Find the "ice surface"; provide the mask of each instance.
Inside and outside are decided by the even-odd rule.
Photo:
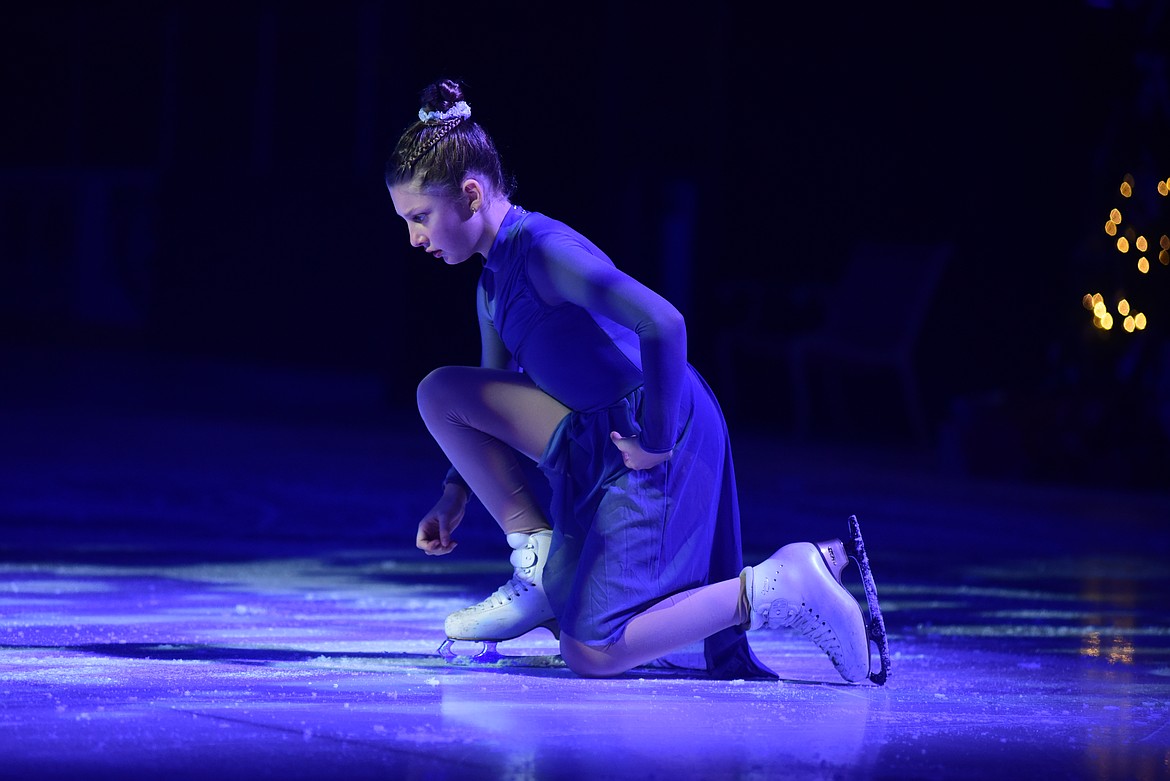
[[[484,598],[509,574],[506,546],[481,513],[469,512],[457,553],[430,559],[411,549],[412,530],[444,470],[441,459],[414,424],[372,414],[366,424],[307,422],[35,403],[0,408],[0,778],[333,779],[807,779],[1166,778],[1170,760],[1170,583],[1167,497],[985,483],[921,472],[897,462],[755,440],[739,447],[746,558],[765,556],[786,542],[840,535],[849,513],[860,517],[889,633],[894,673],[886,687],[844,684],[814,645],[784,632],[752,634],[753,647],[782,681],[712,681],[652,667],[609,680],[580,680],[561,664],[552,635],[542,629],[498,647],[508,657],[495,664],[447,663],[437,656],[445,613]],[[854,572],[846,571],[856,597],[863,594]]]

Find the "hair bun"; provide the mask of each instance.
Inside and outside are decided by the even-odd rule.
[[[441,113],[450,109],[457,103],[463,100],[463,91],[460,84],[452,80],[442,80],[433,83],[422,90],[420,97],[421,111],[426,112],[436,112]]]
[[[453,122],[458,123],[471,117],[470,107],[462,98],[462,90],[459,84],[450,80],[444,80],[433,84],[424,89],[421,95],[422,106],[418,113],[419,120],[428,125],[443,125]],[[435,141],[442,137],[438,136]]]

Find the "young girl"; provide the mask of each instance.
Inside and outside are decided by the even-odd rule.
[[[558,221],[513,204],[493,141],[474,120],[458,84],[443,80],[424,89],[418,121],[404,131],[386,166],[386,181],[395,210],[408,224],[410,243],[451,266],[482,255],[483,269],[477,292],[482,348],[482,366],[437,368],[418,385],[421,418],[452,464],[438,502],[419,524],[416,545],[430,556],[448,554],[457,544],[452,536],[473,493],[500,525],[512,550],[513,577],[487,600],[446,617],[444,654],[453,640],[501,641],[545,625],[559,637],[561,654],[568,667],[582,676],[613,676],[702,640],[707,673],[720,678],[776,677],[751,652],[743,630],[793,626],[817,642],[847,681],[884,681],[890,655],[856,520],[849,550],[841,541],[788,544],[759,566],[743,568],[737,499],[727,427],[711,390],[687,360],[685,320],[670,303],[623,272],[592,242]],[[552,498],[547,514],[534,498],[518,459],[534,459],[551,482]],[[859,562],[870,608],[869,622],[840,580],[849,555]],[[871,670],[870,636],[880,649],[880,670]]]

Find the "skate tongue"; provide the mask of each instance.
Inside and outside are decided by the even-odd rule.
[[[508,544],[512,549],[517,550],[521,549],[529,542],[530,534],[524,533],[514,532],[506,534],[506,540]]]
[[[506,537],[509,545],[513,550],[509,558],[510,563],[515,569],[514,579],[518,579],[528,586],[536,585],[538,577],[538,569],[542,568],[543,564],[540,560],[543,551],[547,551],[547,546],[540,545],[536,538],[537,534],[509,533]]]
[[[533,567],[537,561],[537,555],[536,551],[529,547],[525,547],[513,551],[510,557],[510,562],[514,568],[518,569],[529,568]]]

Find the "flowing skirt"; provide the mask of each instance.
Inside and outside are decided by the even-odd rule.
[[[695,369],[689,368],[680,417],[684,422],[672,458],[650,470],[630,471],[609,436],[612,430],[626,436],[639,433],[643,393],[640,388],[610,407],[586,412],[572,412],[559,424],[539,464],[552,486],[550,514],[553,525],[552,547],[543,577],[544,586],[563,632],[588,645],[603,648],[619,639],[629,619],[671,594],[736,577],[743,567],[738,502],[727,426],[713,393]],[[734,628],[716,633],[704,642],[703,653],[707,674],[720,679],[775,677],[753,655],[742,630]]]

